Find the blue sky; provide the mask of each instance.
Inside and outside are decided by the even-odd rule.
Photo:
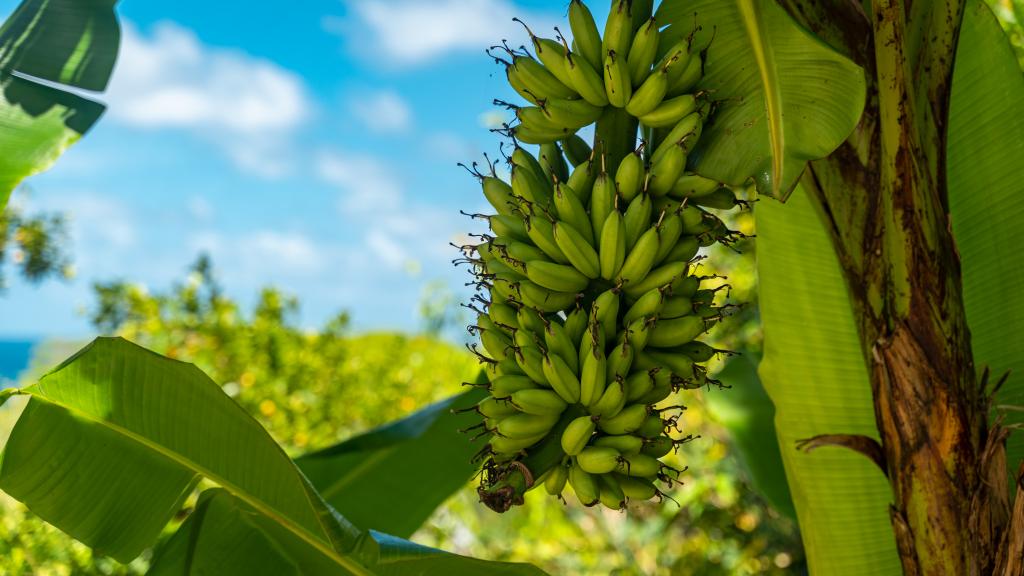
[[[416,307],[425,284],[439,280],[465,295],[466,272],[450,266],[455,251],[447,245],[472,225],[457,210],[483,210],[476,183],[456,163],[496,152],[499,138],[486,130],[495,115],[492,98],[512,99],[502,71],[482,50],[502,37],[525,43],[526,35],[510,18],[517,14],[542,31],[564,19],[567,3],[501,0],[321,0],[284,3],[231,0],[123,1],[119,7],[124,33],[121,55],[109,91],[101,97],[110,107],[101,122],[50,171],[27,180],[29,192],[17,191],[13,200],[30,209],[68,212],[77,277],[69,283],[49,282],[37,288],[14,281],[0,301],[0,338],[87,336],[91,330],[82,312],[92,304],[90,286],[95,280],[126,279],[160,291],[179,279],[200,251],[211,253],[228,294],[248,304],[263,285],[275,285],[301,298],[304,324],[313,328],[341,309],[349,310],[358,329],[416,329]],[[17,1],[0,0],[0,12],[10,13]]]

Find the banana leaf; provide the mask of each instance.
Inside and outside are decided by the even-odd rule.
[[[1019,174],[1024,161],[1024,79],[1008,38],[986,4],[979,0],[969,0],[965,10],[954,73],[948,145],[948,196],[953,229],[962,264],[964,298],[976,367],[989,367],[993,382],[1009,371],[1009,378],[996,397],[998,405],[1024,407],[1024,255],[1017,232],[1024,217],[1024,183]],[[1008,470],[1013,475],[1024,455],[1024,436],[1017,431],[1008,439]],[[1024,411],[998,409],[1008,424],[1024,422]]]
[[[487,395],[484,390],[472,390],[431,405],[407,417],[335,445],[297,458],[296,463],[326,500],[341,513],[358,525],[402,537],[410,537],[441,503],[466,484],[478,467],[470,461],[482,445],[469,442],[468,437],[457,430],[477,424],[480,417],[474,413],[452,414],[451,411],[471,407]]]
[[[114,10],[115,0],[25,0],[0,29],[0,170],[0,211],[5,207],[12,191],[24,178],[49,168],[64,151],[84,135],[105,110],[102,104],[52,85],[61,85],[100,92],[106,88],[116,59],[120,38],[120,30]]]
[[[0,488],[25,504],[39,516],[103,554],[126,563],[153,543],[200,481],[218,486],[201,497],[197,515],[181,527],[157,558],[152,570],[157,574],[193,574],[250,555],[266,567],[292,566],[302,574],[541,574],[535,567],[468,559],[357,528],[329,506],[266,431],[201,371],[189,364],[168,359],[119,338],[99,338],[32,386],[3,393],[25,395],[30,398],[6,445],[0,463]]]
[[[713,119],[706,127],[688,163],[699,174],[739,187],[753,176],[761,193],[786,200],[809,161],[827,156],[847,138],[858,122],[864,106],[866,90],[862,69],[799,26],[772,0],[664,0],[654,16],[659,23],[670,24],[661,42],[663,47],[693,34],[693,47],[707,47],[704,77],[697,87],[708,92],[716,104]]]

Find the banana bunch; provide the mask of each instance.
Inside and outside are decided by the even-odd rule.
[[[719,352],[698,339],[723,317],[724,307],[715,306],[716,290],[702,288],[697,266],[700,248],[738,237],[710,209],[728,209],[740,204],[731,190],[716,181],[686,171],[687,157],[697,142],[710,107],[703,94],[691,92],[703,74],[700,54],[691,54],[689,38],[664,47],[654,18],[635,24],[630,0],[615,0],[602,38],[586,5],[574,0],[568,12],[574,43],[531,37],[536,57],[506,48],[508,82],[530,105],[515,107],[518,124],[507,131],[514,139],[508,182],[498,176],[495,162],[484,171],[471,167],[494,214],[476,214],[490,225],[478,244],[461,247],[479,290],[470,306],[478,315],[470,330],[481,342],[471,347],[484,365],[489,396],[473,408],[482,418],[479,436],[489,440],[478,456],[485,460],[479,493],[482,501],[497,512],[522,503],[525,491],[540,485],[559,498],[568,484],[582,504],[622,509],[627,501],[662,497],[658,481],[671,486],[680,474],[659,460],[688,439],[677,427],[681,406],[663,406],[676,391],[713,384],[702,364]],[[632,128],[592,147],[575,132],[608,117],[609,113],[631,119]],[[633,151],[614,159],[609,151],[624,143]],[[534,156],[519,144],[540,145]],[[637,146],[638,131],[648,138]]]

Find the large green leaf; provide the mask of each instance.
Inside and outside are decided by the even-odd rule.
[[[861,69],[793,22],[789,15],[772,0],[664,0],[655,15],[659,23],[672,24],[667,31],[668,42],[686,37],[698,25],[694,46],[708,46],[704,77],[699,87],[710,92],[718,106],[689,162],[700,174],[734,185],[742,185],[753,175],[761,192],[784,200],[796,184],[808,161],[826,157],[846,139],[858,122],[865,103],[865,79]]]
[[[97,91],[105,89],[116,59],[120,38],[120,32],[114,9],[117,0],[25,0],[0,29],[0,200],[0,211],[5,207],[11,192],[25,177],[45,170],[95,123],[105,109],[101,104],[63,90],[41,84],[29,77],[40,78],[49,82]]]
[[[776,426],[783,459],[811,570],[816,575],[868,575],[901,573],[887,511],[892,494],[883,473],[867,458],[848,449],[824,447],[809,453],[797,450],[796,441],[822,434],[857,434],[877,437],[870,386],[844,278],[830,240],[809,197],[799,186],[786,205],[766,200],[757,204],[756,219],[760,309],[764,328],[764,358],[760,366],[761,379],[776,408]]]
[[[194,366],[165,358],[120,339],[100,338],[36,383],[17,392],[31,397],[7,443],[0,466],[0,487],[45,519],[98,551],[123,561],[131,560],[153,541],[198,482],[204,479],[224,489],[201,500],[200,513],[182,527],[167,548],[184,552],[186,561],[164,549],[154,572],[190,574],[258,548],[267,566],[294,565],[303,574],[480,574],[481,561],[459,557],[355,528],[326,504],[284,452],[256,422]],[[494,564],[494,573],[539,574],[537,569],[522,565]]]
[[[325,449],[304,455],[295,461],[328,503],[357,525],[402,537],[410,536],[441,503],[466,484],[477,468],[470,460],[481,445],[471,443],[458,429],[475,425],[480,417],[472,413],[453,415],[449,411],[471,406],[485,397],[485,390],[473,390],[434,404],[407,417]]]
[[[757,374],[757,360],[747,353],[729,358],[716,377],[731,388],[726,391],[711,390],[705,394],[705,401],[710,414],[718,423],[726,427],[750,476],[755,488],[762,494],[777,511],[795,519],[796,513],[785,474],[775,424],[775,407],[766,392]]]
[[[954,233],[962,264],[964,297],[975,362],[978,367],[989,366],[995,379],[1009,370],[1012,374],[997,397],[1000,404],[1024,406],[1024,245],[1017,234],[1024,217],[1024,182],[1020,175],[1024,154],[1024,80],[1013,51],[997,20],[981,0],[969,0],[965,11],[954,73],[948,147],[948,193]],[[1017,432],[1009,439],[1007,455],[1011,474],[1024,456],[1024,435]],[[1024,412],[1007,412],[1007,422],[1024,422]]]

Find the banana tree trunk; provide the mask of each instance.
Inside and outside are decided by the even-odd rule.
[[[880,445],[871,439],[837,434],[809,440],[808,447],[832,443],[858,450],[877,462],[889,479],[894,493],[890,515],[905,575],[1021,574],[1020,562],[1013,559],[1013,540],[1022,538],[1018,528],[1011,530],[1005,451],[1006,430],[988,422],[990,392],[974,364],[961,287],[961,267],[950,224],[946,185],[946,133],[953,68],[964,0],[876,0],[867,14],[862,3],[849,0],[783,0],[782,4],[800,22],[865,68],[869,89],[868,105],[857,132],[830,158],[813,163],[802,180],[828,226],[851,293],[863,351],[869,367]]]

